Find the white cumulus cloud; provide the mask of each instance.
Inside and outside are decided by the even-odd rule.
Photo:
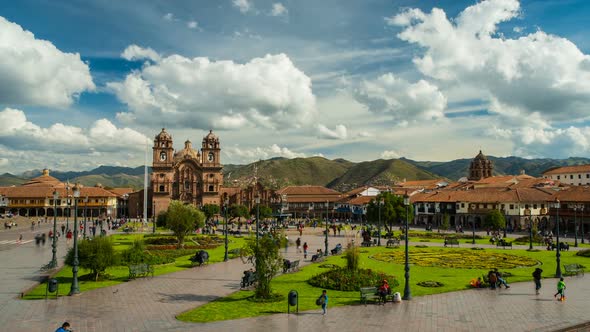
[[[269,146],[243,148],[237,145],[225,147],[221,152],[236,162],[243,163],[249,163],[258,160],[262,160],[276,157],[295,158],[307,156],[303,153],[294,152],[286,147],[281,147],[275,143]]]
[[[213,61],[206,58],[188,58],[178,55],[164,57],[154,63],[147,63],[141,70],[130,72],[123,82],[111,82],[106,84],[128,108],[128,112],[118,113],[118,119],[123,122],[133,121],[145,124],[159,124],[163,121],[188,128],[208,129],[213,128],[230,128],[235,129],[247,127],[273,128],[299,127],[312,123],[317,115],[316,100],[311,88],[311,79],[298,69],[285,54],[276,54],[254,59],[242,64],[231,61]]]
[[[393,75],[392,73],[387,73],[374,80],[366,80],[362,82],[354,92],[356,100],[365,105],[372,111],[390,115],[395,121],[414,120],[427,120],[443,118],[447,102],[445,96],[439,91],[438,87],[424,80],[421,80],[415,83],[410,83]]]
[[[275,3],[272,5],[271,16],[283,16],[288,14],[288,9],[281,3]]]
[[[393,150],[386,150],[382,152],[380,156],[381,159],[396,159],[401,157],[401,156],[397,151]]]
[[[334,129],[331,129],[326,126],[322,124],[318,124],[317,127],[318,133],[318,137],[322,138],[331,139],[346,139],[348,135],[346,126],[345,126],[341,124],[336,125]]]
[[[590,63],[590,56],[581,52],[575,44],[564,38],[546,33],[540,30],[511,39],[497,32],[500,23],[512,20],[520,15],[520,3],[516,0],[485,0],[466,8],[454,19],[449,19],[443,10],[435,8],[429,13],[425,13],[418,9],[409,9],[387,20],[390,24],[400,26],[403,30],[397,35],[400,39],[421,47],[420,54],[413,60],[417,68],[425,75],[450,85],[461,85],[480,89],[503,105],[520,109],[526,114],[538,113],[551,120],[566,120],[572,117],[588,116],[587,106],[590,101],[590,70],[585,66]]]
[[[238,8],[241,13],[246,13],[252,9],[253,8],[252,3],[248,0],[233,0],[233,2],[232,2],[234,7]]]
[[[95,89],[88,65],[82,61],[78,53],[65,53],[59,50],[49,41],[37,39],[32,32],[26,31],[19,25],[11,22],[0,16],[0,104],[37,105],[55,107],[66,107],[72,104],[79,94],[85,91],[90,91]]]
[[[134,44],[132,44],[125,49],[121,55],[121,57],[129,61],[141,60],[146,59],[154,61],[158,61],[160,58],[159,54],[150,48],[144,48]]]

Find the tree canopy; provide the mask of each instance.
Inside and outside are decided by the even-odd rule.
[[[381,211],[380,211],[382,226],[383,224],[387,230],[387,225],[391,226],[391,224],[405,222],[406,218],[406,207],[403,203],[403,196],[395,195],[389,192],[382,192],[369,202],[367,209],[367,218],[368,222],[377,225],[379,221],[379,200],[382,200]],[[408,220],[410,223],[413,219],[413,207],[411,204],[407,207],[408,215]]]
[[[259,215],[260,219],[263,219],[268,218],[272,216],[272,209],[269,207],[265,205],[260,205],[259,208]],[[250,212],[251,215],[255,217],[256,217],[257,211],[256,205],[254,206],[253,206]]]
[[[211,220],[211,219],[214,215],[219,214],[220,210],[220,209],[219,205],[213,204],[206,204],[202,207],[202,211],[205,215],[207,221]]]
[[[484,220],[484,226],[489,227],[494,230],[498,230],[503,229],[506,225],[506,221],[504,215],[498,210],[489,211]]]
[[[248,218],[249,216],[249,211],[247,207],[243,205],[235,204],[234,204],[229,207],[228,213],[228,217],[232,219],[238,218],[239,221],[241,217]]]
[[[177,239],[177,246],[179,249],[182,245],[185,237],[197,228],[204,226],[204,221],[205,217],[204,213],[199,210],[192,205],[183,203],[183,202],[172,200],[168,208],[166,218],[166,225],[174,234]]]

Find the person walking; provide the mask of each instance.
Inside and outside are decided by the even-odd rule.
[[[566,288],[566,286],[564,282],[564,278],[562,277],[561,277],[557,284],[557,293],[553,295],[555,296],[553,297],[557,297],[557,295],[559,295],[561,296],[557,299],[560,301],[565,301],[565,296],[564,292]]]
[[[542,269],[538,268],[536,268],[532,275],[534,280],[535,286],[536,295],[538,295],[540,294],[541,284],[541,280],[542,276],[541,275],[543,271]]]
[[[326,315],[327,314],[328,298],[327,294],[327,290],[323,289],[322,294],[317,300],[317,301],[322,308],[323,313],[322,314],[322,315]]]
[[[72,331],[68,322],[64,322],[61,327],[60,327],[54,332],[65,332]]]
[[[298,253],[302,252],[301,251],[301,240],[299,236],[296,241],[297,254]]]
[[[305,259],[307,258],[308,246],[307,242],[304,242],[303,246],[304,258]]]

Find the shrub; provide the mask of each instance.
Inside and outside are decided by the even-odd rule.
[[[519,237],[515,239],[514,240],[515,243],[524,244],[528,244],[530,241],[530,239],[528,235],[526,236]],[[543,237],[537,234],[533,234],[533,242],[537,243],[541,243],[543,241]]]
[[[114,249],[113,244],[109,237],[96,237],[90,240],[82,240],[78,245],[78,261],[80,267],[92,270],[92,273],[96,282],[100,275],[104,275],[104,273],[108,267],[113,266],[117,264],[117,256]],[[74,259],[74,251],[71,247],[66,257],[66,264],[73,265]]]
[[[152,238],[148,238],[144,239],[145,244],[152,245],[164,245],[173,244],[177,243],[177,239],[173,237],[150,237]]]
[[[410,230],[409,235],[410,237],[414,237],[428,239],[443,239],[447,237],[449,237],[449,233],[445,233],[429,232],[425,233],[413,231]],[[464,233],[457,233],[452,236],[458,239],[472,239],[473,235],[472,234]],[[476,234],[475,237],[477,239],[482,239],[482,237],[481,236]]]
[[[443,287],[444,285],[443,283],[436,281],[429,280],[427,281],[422,281],[417,283],[418,286],[427,287]]]
[[[590,249],[583,249],[585,250],[581,250],[576,253],[577,256],[588,257],[590,257]]]
[[[329,271],[320,274],[313,277],[308,280],[309,284],[315,287],[344,291],[359,291],[361,287],[379,286],[384,279],[388,280],[390,287],[393,288],[399,286],[399,282],[394,276],[386,274],[382,272],[376,272],[369,269],[359,269],[355,272],[351,271],[346,268],[337,267]]]
[[[176,244],[172,244],[168,245],[151,245],[147,246],[148,251],[149,250],[180,250],[182,249],[178,249]],[[184,245],[183,249],[188,249],[192,250],[199,249],[213,249],[217,247],[217,243],[212,245]]]
[[[141,240],[135,240],[131,248],[124,250],[121,254],[121,265],[133,265],[145,262],[147,254],[145,251],[145,246]]]
[[[351,245],[346,249],[345,253],[345,257],[347,262],[347,266],[346,266],[348,270],[354,272],[358,270],[359,263],[360,257],[360,252],[359,248],[353,245]]]

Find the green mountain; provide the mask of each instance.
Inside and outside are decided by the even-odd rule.
[[[142,189],[144,185],[144,177],[142,173],[140,176],[136,175],[130,175],[121,173],[113,175],[102,174],[86,175],[70,179],[70,183],[78,182],[86,186],[94,186],[99,183],[103,186],[107,188],[126,187],[130,187],[136,189]]]
[[[243,186],[254,181],[256,173],[261,183],[275,189],[290,185],[326,185],[347,172],[347,171],[354,163],[341,159],[335,160],[329,160],[322,157],[312,157],[308,158],[296,158],[292,159],[280,158],[259,161],[243,166],[224,167],[224,177],[225,185],[230,186]]]
[[[394,159],[386,160],[380,159],[378,160],[370,161],[358,163],[349,168],[347,172],[338,178],[327,184],[327,187],[343,192],[365,185],[371,185],[375,186],[384,185],[392,185],[396,182],[407,180],[424,180],[441,178],[440,176],[424,170],[402,159]]]
[[[537,177],[541,177],[543,172],[553,167],[557,167],[575,165],[590,164],[590,158],[572,157],[565,159],[527,159],[513,156],[507,157],[499,157],[487,156],[493,162],[494,168],[494,175],[515,175],[524,170],[526,174]],[[420,168],[430,172],[452,180],[458,180],[459,178],[468,176],[468,171],[470,163],[472,159],[459,159],[447,162],[414,161],[409,159],[400,158]]]
[[[5,173],[5,174],[0,175],[0,186],[5,186],[20,185],[26,182],[27,180],[16,176],[9,173]]]

